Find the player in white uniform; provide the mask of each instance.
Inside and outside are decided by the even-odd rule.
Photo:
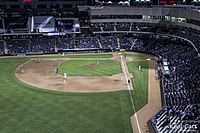
[[[63,76],[64,84],[66,84],[67,79],[67,75],[68,74],[64,73],[64,78]]]
[[[123,59],[123,55],[121,53],[120,58],[122,61]]]
[[[141,70],[141,66],[137,67],[140,69],[138,70]]]
[[[22,67],[21,71],[22,75],[24,73],[24,69]]]
[[[63,51],[62,56],[63,58],[65,54],[65,53]]]

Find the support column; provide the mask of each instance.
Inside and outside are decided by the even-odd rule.
[[[5,21],[3,17],[2,20],[2,28],[6,31],[4,32],[8,32],[6,30],[5,24]]]
[[[28,52],[31,52],[31,41],[29,41],[28,44]]]
[[[58,38],[56,38],[54,48],[54,52],[56,52],[57,54],[58,50],[58,46],[57,48],[58,44]]]
[[[8,54],[8,51],[7,42],[8,41],[4,40],[4,53],[7,54]]]
[[[54,48],[56,53],[58,52],[58,49],[56,45],[55,46]]]

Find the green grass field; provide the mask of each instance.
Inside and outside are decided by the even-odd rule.
[[[99,60],[97,65],[95,60],[72,60],[70,61],[65,61],[64,63],[60,64],[58,73],[62,75],[66,72],[68,76],[109,76],[120,73],[122,72],[120,62],[116,62],[108,60]]]
[[[148,99],[148,76],[149,62],[147,61],[130,61],[132,62],[127,62],[128,69],[131,74],[132,72],[133,78],[130,80],[132,80],[133,88],[134,89],[133,92],[133,99],[136,111],[137,110],[138,110],[144,106],[146,103],[147,105]],[[142,69],[143,70],[138,70],[138,66],[140,65]]]
[[[21,64],[28,60],[28,58],[17,58],[13,59],[0,59],[0,133],[131,133],[132,131],[130,121],[130,116],[132,115],[133,111],[131,107],[131,103],[128,91],[122,91],[99,93],[78,93],[58,92],[41,89],[27,85],[18,80],[15,76],[15,69]]]
[[[127,54],[127,57],[134,58],[136,60],[146,60],[147,58],[146,57],[135,54]]]
[[[48,56],[35,56],[31,58],[110,58],[114,57],[113,56],[112,54],[93,54],[79,55],[70,54],[66,54],[64,55],[66,56],[62,57],[62,55],[58,55]]]

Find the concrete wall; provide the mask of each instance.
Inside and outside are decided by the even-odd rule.
[[[182,7],[169,7],[161,6],[158,6],[149,8],[139,7],[94,7],[90,8],[90,15],[143,15],[160,16],[167,16],[178,17],[185,18],[189,19],[198,20],[200,21],[200,13],[199,11],[186,8]]]

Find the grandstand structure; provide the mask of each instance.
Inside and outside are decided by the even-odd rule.
[[[161,84],[163,108],[150,119],[150,127],[156,132],[195,132],[199,131],[200,121],[200,55],[200,43],[199,39],[200,35],[200,7],[194,6],[161,6],[139,7],[132,7],[88,6],[79,6],[75,17],[71,17],[56,16],[60,13],[51,14],[51,16],[43,15],[38,17],[36,12],[34,15],[27,12],[27,17],[25,20],[20,13],[15,19],[8,19],[5,15],[1,17],[0,28],[0,55],[2,56],[6,55],[35,54],[47,54],[63,52],[96,52],[119,51],[120,49],[124,49],[128,51],[140,51],[150,53],[159,57],[157,63],[159,79]],[[167,75],[164,70],[166,63],[169,71]],[[62,20],[58,29],[57,20]]]
[[[7,9],[28,9],[26,8],[33,9],[35,8],[40,9],[54,8],[57,9],[68,8],[68,9],[76,7],[78,5],[84,5],[88,4],[88,0],[68,0],[66,1],[62,0],[58,3],[55,4],[56,0],[1,0],[0,7],[0,8]]]

